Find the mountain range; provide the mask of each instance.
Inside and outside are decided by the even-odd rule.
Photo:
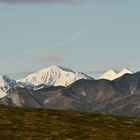
[[[56,66],[50,66],[50,67],[42,70],[36,73],[30,75],[23,79],[16,82],[10,79],[12,81],[8,84],[5,84],[1,90],[8,89],[5,96],[0,99],[0,103],[5,105],[26,107],[41,108],[60,109],[73,110],[87,112],[99,112],[112,114],[132,116],[140,116],[140,72],[133,73],[125,69],[117,74],[121,76],[113,80],[108,80],[104,78],[96,80],[82,73],[77,73],[71,70]],[[10,80],[6,77],[5,81]],[[111,70],[110,73],[114,73]]]
[[[28,89],[32,90],[36,90],[47,87],[54,86],[62,86],[66,87],[76,81],[80,79],[94,79],[91,77],[86,75],[86,74],[78,72],[75,72],[69,68],[65,68],[61,66],[52,65],[39,71],[31,74],[29,75],[23,79],[19,80],[14,80],[5,75],[1,75],[0,78],[0,98],[1,98],[5,95],[8,90],[14,87],[19,87]]]
[[[66,87],[78,80],[81,79],[92,79],[93,81],[94,77],[93,79],[92,77],[80,72],[75,72],[69,68],[65,68],[61,66],[51,65],[48,67],[40,70],[40,71],[33,73],[22,79],[18,80],[16,80],[12,79],[5,75],[1,75],[0,78],[0,98],[1,98],[5,95],[8,90],[16,86],[16,87],[20,87],[35,90],[37,90],[41,88],[53,86],[62,86]],[[109,70],[102,75],[102,76],[98,78],[101,79],[113,80],[127,73],[131,73],[132,74],[133,72],[127,68],[123,68],[118,74],[117,72],[113,70]]]

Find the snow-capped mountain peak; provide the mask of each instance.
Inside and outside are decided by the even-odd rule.
[[[21,80],[19,81],[21,82],[32,85],[37,86],[43,84],[50,86],[67,86],[76,81],[76,80],[83,79],[93,79],[89,77],[84,74],[78,73],[75,72],[68,68],[69,69],[60,66],[52,65],[48,67],[43,69],[28,76]]]
[[[110,70],[104,73],[99,79],[102,79],[113,80],[122,76],[125,74],[130,74],[135,73],[128,68],[124,68],[119,72],[117,72],[113,70]]]
[[[116,78],[117,76],[117,72],[115,72],[115,71],[111,69],[112,70],[109,70],[102,75],[99,79],[103,79],[112,80]]]
[[[49,67],[46,68],[46,69],[49,69],[53,71],[59,71],[59,70],[62,70],[62,71],[73,72],[74,73],[74,71],[72,71],[70,68],[65,68],[66,67],[58,66],[58,65],[50,65]],[[45,69],[44,70],[45,70]]]
[[[63,66],[54,65],[50,65],[49,67],[42,69],[39,71],[40,73],[48,71],[54,72],[61,71],[73,72],[71,69],[62,67]]]
[[[119,72],[117,77],[120,77],[124,75],[125,74],[130,74],[135,73],[128,68],[124,68]]]

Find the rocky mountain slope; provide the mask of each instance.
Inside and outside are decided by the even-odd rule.
[[[12,79],[11,80],[8,76],[4,75],[0,75],[0,98],[3,98],[6,94],[7,91],[12,88],[16,85],[16,81]]]

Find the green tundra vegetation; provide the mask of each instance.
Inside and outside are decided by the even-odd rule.
[[[1,105],[0,108],[0,139],[9,140],[13,139],[16,140],[20,140],[24,139],[29,140],[33,139],[42,140],[98,140],[140,140],[140,119],[138,118],[126,117],[107,115],[103,114],[91,113],[84,113],[72,111],[55,110],[39,109],[24,108],[16,107],[10,107]]]

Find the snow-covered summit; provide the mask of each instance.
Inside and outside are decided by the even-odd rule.
[[[72,69],[63,67],[61,66],[55,65],[51,65],[48,67],[43,69],[46,70],[44,69],[49,69],[53,71],[63,70],[64,71],[70,72],[74,72]]]
[[[125,74],[130,74],[134,73],[134,72],[127,68],[123,68],[120,72],[117,72],[113,70],[110,70],[106,72],[101,76],[100,77],[99,79],[102,79],[113,80],[122,76]]]
[[[116,78],[117,76],[117,72],[111,69],[112,70],[109,70],[102,75],[99,79],[103,79],[112,80]]]
[[[130,74],[135,73],[128,68],[124,68],[118,73],[117,78],[123,76],[125,74]]]
[[[73,71],[70,69],[65,68],[60,66],[52,65],[48,67],[43,69],[28,76],[21,80],[18,81],[35,86],[37,86],[43,84],[50,86],[67,86],[76,81],[80,79],[92,79],[92,78],[82,73],[78,73]]]

